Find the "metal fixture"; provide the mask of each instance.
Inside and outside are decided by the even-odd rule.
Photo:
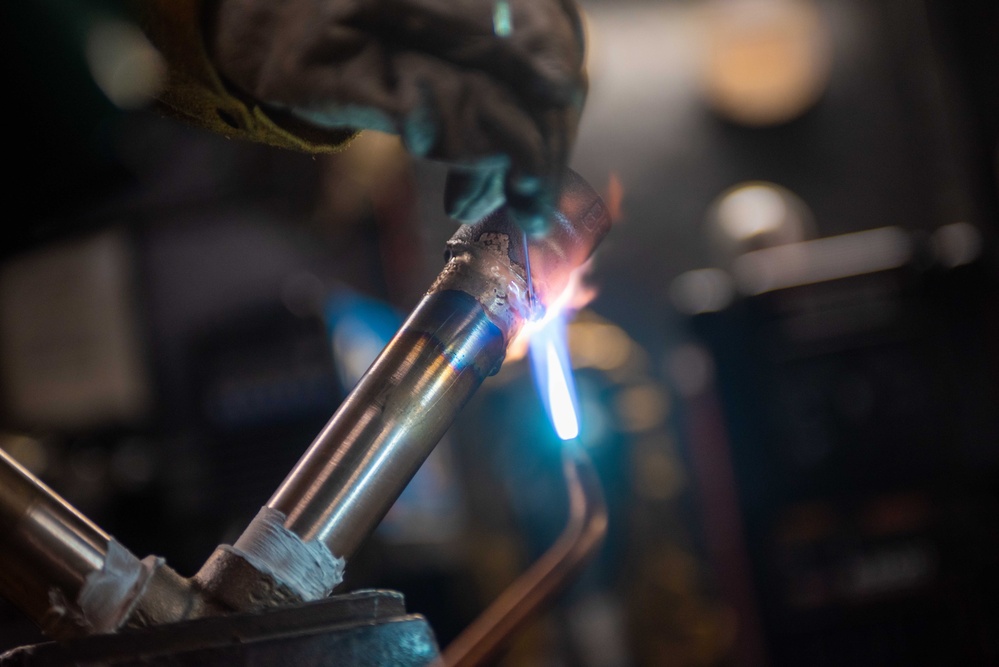
[[[344,562],[376,526],[447,429],[462,406],[488,375],[498,371],[509,343],[533,314],[526,279],[526,260],[521,232],[503,208],[475,224],[461,228],[448,243],[448,263],[419,305],[360,381],[265,507],[234,545],[219,547],[196,578],[200,586],[215,592],[236,610],[268,605],[267,596],[305,600],[323,598],[341,581]],[[573,271],[585,262],[610,227],[610,216],[596,192],[578,175],[568,172],[550,234],[528,243],[534,290],[540,308],[563,292]],[[247,590],[247,564],[266,575],[254,595],[229,596],[226,591]]]
[[[57,640],[112,632],[122,627],[149,627],[236,612],[253,612],[325,598],[341,580],[344,562],[377,525],[480,383],[501,366],[508,345],[526,321],[564,290],[573,271],[583,263],[610,228],[610,217],[599,197],[581,177],[568,172],[550,235],[523,245],[521,232],[503,209],[458,231],[448,243],[448,262],[429,291],[264,508],[235,544],[220,546],[194,578],[183,578],[154,556],[139,560],[3,453],[0,464],[0,590]],[[530,297],[526,279],[529,261],[536,301]],[[572,547],[566,555],[572,563],[582,554]],[[545,591],[554,580],[545,575],[538,584]],[[566,468],[571,482],[577,472]]]

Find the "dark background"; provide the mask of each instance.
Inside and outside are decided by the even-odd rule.
[[[598,295],[573,327],[572,345],[583,410],[583,436],[602,472],[612,512],[610,540],[601,556],[557,608],[523,636],[503,664],[654,665],[999,664],[999,448],[995,238],[999,133],[999,7],[987,0],[662,1],[650,2],[587,2],[591,91],[572,166],[602,192],[620,220],[598,255],[591,277]],[[442,265],[442,245],[455,227],[441,213],[444,168],[410,162],[392,140],[372,134],[339,156],[317,158],[224,140],[162,118],[150,109],[122,111],[95,85],[86,45],[95,27],[114,17],[107,6],[38,2],[4,9],[3,60],[7,67],[6,222],[0,230],[0,444],[134,552],[162,554],[180,573],[193,574],[217,543],[233,539],[279,483],[352,385],[365,354],[416,301]],[[374,585],[399,588],[445,643],[554,539],[563,521],[557,450],[522,361],[512,361],[482,390],[373,540],[350,563],[345,589]],[[739,287],[739,257],[788,239],[718,237],[718,203],[731,188],[758,180],[778,185],[795,196],[799,241],[839,237],[889,227],[906,239],[906,260],[858,272],[844,255],[824,277],[758,293]],[[0,633],[4,648],[39,639],[31,625],[5,606]],[[808,60],[781,39],[816,49],[796,87],[768,88],[785,67]],[[718,77],[741,84],[745,95],[719,104]],[[815,23],[781,23],[789,7],[805,12]],[[766,117],[745,115],[760,98],[776,103]],[[715,292],[684,290],[711,275]],[[718,60],[734,43],[744,49],[733,61]]]

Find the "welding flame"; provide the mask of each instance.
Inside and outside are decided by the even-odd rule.
[[[591,262],[587,261],[572,272],[565,288],[559,296],[546,306],[543,317],[526,322],[521,331],[508,347],[506,360],[510,362],[518,360],[529,353],[535,380],[546,411],[559,438],[565,441],[577,438],[580,431],[578,403],[568,347],[567,324],[573,315],[596,297],[596,290],[584,280],[591,269]],[[623,201],[624,189],[616,173],[611,173],[606,194],[607,205],[613,222],[618,223],[623,217]]]
[[[578,404],[568,346],[567,331],[568,319],[595,296],[595,289],[586,285],[583,279],[590,266],[585,265],[573,272],[566,288],[557,300],[548,305],[542,318],[526,323],[518,339],[529,351],[534,376],[545,409],[559,438],[563,440],[571,440],[579,436]]]
[[[527,355],[531,342],[537,333],[557,318],[563,320],[563,326],[578,311],[590,303],[597,296],[597,290],[586,282],[585,278],[591,268],[591,262],[589,261],[572,271],[564,291],[545,309],[542,317],[526,321],[517,336],[509,343],[505,362],[517,362]]]
[[[559,351],[552,340],[547,340],[545,348],[545,353],[547,361],[548,405],[551,419],[557,434],[563,440],[571,440],[579,435],[579,425],[573,397],[574,393],[570,387],[572,377],[563,365]]]
[[[566,318],[563,312],[544,319],[540,327],[535,328],[528,342],[532,368],[542,402],[557,435],[563,440],[571,440],[579,435],[579,426],[575,386],[568,348]]]

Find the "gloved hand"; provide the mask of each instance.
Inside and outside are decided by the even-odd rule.
[[[520,225],[531,234],[543,233],[556,201],[559,181],[575,136],[585,94],[582,28],[572,0],[220,0],[210,30],[210,51],[216,67],[236,88],[265,104],[291,112],[296,117],[323,128],[366,128],[398,133],[411,154],[452,164],[445,190],[445,208],[452,217],[464,222],[476,221],[506,201]]]

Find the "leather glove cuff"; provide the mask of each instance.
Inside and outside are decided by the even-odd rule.
[[[342,150],[357,133],[351,130],[325,130],[297,119],[283,111],[263,108],[258,102],[226,86],[210,60],[205,42],[206,22],[210,4],[201,0],[148,0],[142,5],[140,22],[147,36],[164,57],[168,67],[167,84],[157,99],[159,108],[166,114],[234,139],[243,139],[310,153],[330,153]]]

